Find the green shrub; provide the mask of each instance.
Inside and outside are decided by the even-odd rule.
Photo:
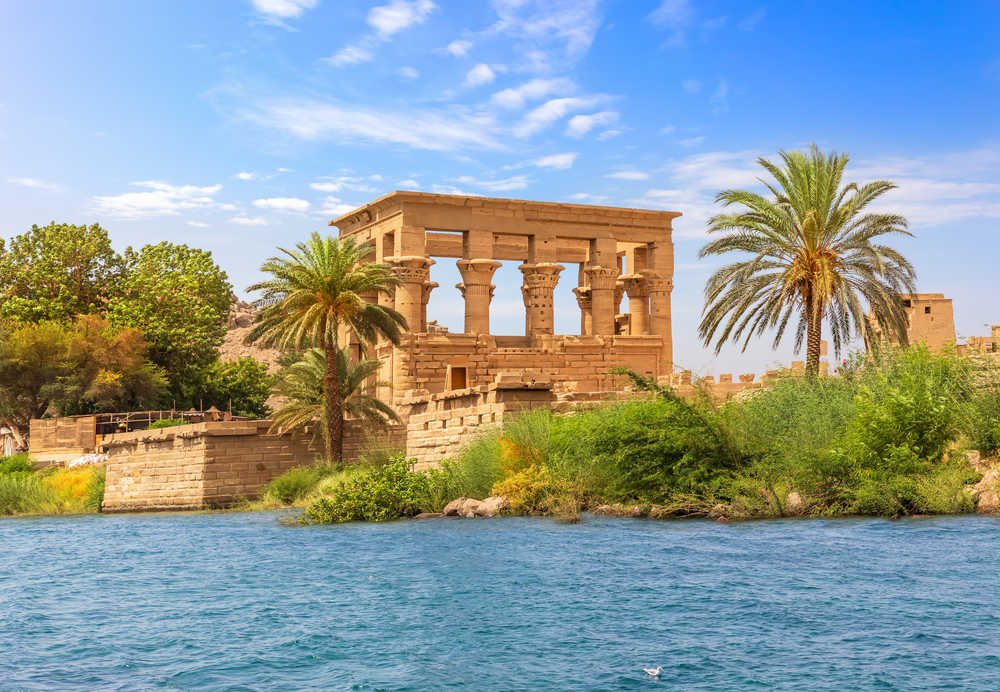
[[[13,473],[29,473],[34,471],[34,465],[27,453],[21,453],[0,459],[0,474]]]
[[[292,504],[296,501],[305,498],[315,487],[324,474],[321,469],[314,467],[298,467],[289,470],[274,479],[267,485],[263,494],[266,498],[274,500],[286,505]]]
[[[102,511],[103,501],[106,483],[106,469],[103,465],[94,469],[90,485],[88,487],[84,505],[86,509],[92,512],[98,513]]]
[[[179,426],[187,424],[187,420],[180,418],[167,418],[154,421],[148,426],[148,430],[153,430]]]
[[[382,466],[369,468],[353,479],[336,487],[328,497],[322,497],[313,502],[306,510],[303,519],[305,523],[320,524],[339,523],[351,521],[387,521],[417,514],[427,508],[429,495],[429,476],[411,470],[412,463],[400,455],[389,463]]]
[[[28,472],[20,471],[0,474],[0,515],[10,515],[41,512],[44,507],[52,505],[56,502],[56,492],[46,484],[40,475]]]

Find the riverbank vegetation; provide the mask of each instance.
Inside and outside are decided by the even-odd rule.
[[[786,377],[723,403],[704,395],[688,402],[638,375],[633,378],[644,396],[565,414],[538,409],[512,419],[501,428],[472,442],[461,455],[429,473],[412,472],[402,457],[380,468],[358,469],[350,480],[307,505],[305,520],[313,523],[389,519],[441,510],[447,502],[460,497],[506,496],[509,513],[574,517],[584,510],[621,511],[658,517],[709,517],[743,519],[789,516],[895,516],[973,512],[975,498],[965,489],[982,475],[966,461],[965,449],[994,453],[1000,434],[1000,381],[993,366],[951,354],[935,355],[920,346],[845,362],[836,378]]]
[[[51,515],[92,513],[100,511],[104,490],[104,467],[99,465],[70,468],[50,467],[36,471],[26,454],[19,454],[0,460],[0,516],[21,515]]]

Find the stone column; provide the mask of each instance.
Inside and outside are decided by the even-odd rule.
[[[646,275],[649,296],[650,314],[650,322],[649,331],[653,334],[663,338],[662,359],[668,369],[672,369],[672,349],[670,307],[670,296],[673,286],[671,280],[661,278],[657,275],[651,273]]]
[[[425,291],[428,297],[432,286],[428,289],[429,279],[429,268],[435,262],[427,257],[417,256],[395,256],[386,258],[386,262],[392,268],[392,272],[402,283],[395,288],[395,308],[405,318],[409,332],[425,332],[426,328],[423,318],[426,304]]]
[[[593,331],[592,320],[592,307],[591,290],[589,286],[580,286],[572,290],[576,296],[579,307],[581,311],[581,335],[591,335]]]
[[[522,292],[526,311],[526,336],[541,334],[553,335],[554,331],[554,322],[553,301],[554,289],[558,281],[560,272],[565,268],[561,265],[553,263],[538,263],[536,264],[523,264],[518,267],[523,274]]]
[[[592,334],[597,335],[614,335],[615,329],[615,316],[614,295],[618,274],[617,268],[597,266],[592,266],[585,270],[589,279],[592,307]]]
[[[457,285],[465,300],[465,311],[464,330],[466,334],[490,334],[490,304],[495,288],[491,281],[494,272],[501,266],[501,262],[485,259],[463,259],[456,262],[463,279],[463,283]]]
[[[433,289],[440,286],[437,282],[426,281],[423,285],[423,289],[421,299],[421,322],[424,326],[423,330],[426,331],[427,319],[427,307],[430,295]]]
[[[643,335],[649,333],[649,290],[646,277],[640,274],[631,274],[621,277],[629,299],[630,329],[630,335]]]

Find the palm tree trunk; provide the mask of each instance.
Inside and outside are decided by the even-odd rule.
[[[325,404],[324,408],[326,431],[324,438],[326,455],[328,463],[340,463],[343,459],[343,409],[342,388],[337,367],[337,347],[329,344],[325,348],[325,362],[326,368],[324,380],[324,394]]]
[[[819,363],[822,339],[822,313],[818,306],[811,305],[807,317],[807,334],[806,367],[807,376],[813,378],[817,376],[819,371]]]

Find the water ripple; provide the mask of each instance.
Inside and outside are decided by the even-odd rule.
[[[1000,520],[972,517],[901,521],[864,520],[759,522],[731,525],[706,522],[655,522],[591,517],[577,526],[536,519],[481,521],[439,520],[307,529],[285,526],[275,514],[175,514],[10,520],[0,523],[0,689],[123,689],[578,690],[697,689],[1000,689]],[[665,667],[660,680],[648,679],[640,670],[649,664]]]

